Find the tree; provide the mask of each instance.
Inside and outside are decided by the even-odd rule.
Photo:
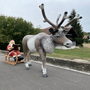
[[[71,23],[71,24],[78,35],[78,37],[76,38],[71,39],[74,41],[76,41],[76,45],[78,45],[83,46],[83,42],[84,42],[83,38],[84,34],[82,30],[82,26],[80,25],[79,20],[77,20]],[[76,16],[77,16],[76,13],[77,12],[73,9],[71,13],[72,18],[69,20],[69,21]],[[79,14],[78,15],[79,17]]]
[[[5,16],[0,16],[0,49],[5,50],[6,50],[6,48],[10,40],[13,40],[11,39],[15,40],[16,43],[21,45],[21,50],[22,48],[22,39],[25,35],[29,34],[33,35],[36,34],[40,32],[40,29],[38,28],[34,28],[32,23],[31,22],[27,22],[27,21],[22,19],[22,18],[9,17]]]

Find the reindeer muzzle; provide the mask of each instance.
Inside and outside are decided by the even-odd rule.
[[[65,42],[64,45],[65,46],[68,48],[70,48],[72,46],[72,42],[73,41],[69,40]]]

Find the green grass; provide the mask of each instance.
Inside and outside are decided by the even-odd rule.
[[[79,48],[81,49],[77,49],[63,50],[55,49],[55,51],[51,54],[47,54],[47,56],[60,58],[71,59],[77,59],[90,60],[90,48]]]

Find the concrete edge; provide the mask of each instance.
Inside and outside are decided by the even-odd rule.
[[[58,58],[50,57],[46,57],[46,61],[49,63],[60,66],[69,67],[69,68],[78,70],[83,71],[90,72],[90,61],[77,59],[73,60],[67,59]],[[31,55],[33,60],[37,61],[41,61],[40,57],[37,55],[31,54],[33,55]],[[4,54],[8,52],[4,50],[0,50],[0,53],[3,53]],[[23,53],[22,54],[23,56]]]

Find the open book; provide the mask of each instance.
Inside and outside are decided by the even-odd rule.
[[[18,50],[18,47],[20,47],[20,44],[13,44],[13,48],[14,46],[13,50]]]

